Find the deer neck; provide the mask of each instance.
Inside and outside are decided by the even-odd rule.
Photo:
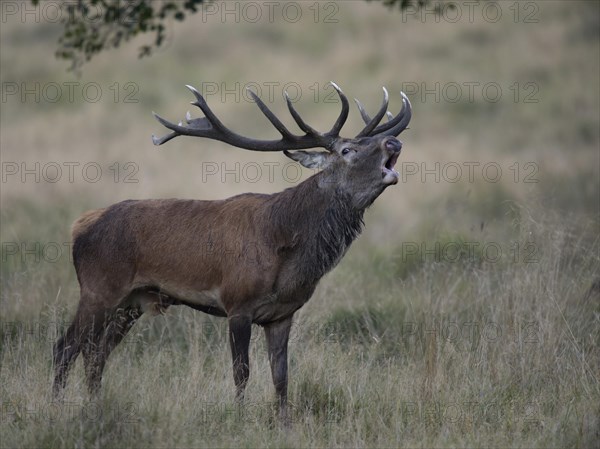
[[[281,238],[278,245],[293,253],[306,276],[316,281],[337,264],[352,243],[362,231],[364,209],[356,209],[353,205],[351,197],[338,189],[335,185],[321,182],[322,172],[294,187],[279,193],[272,206],[271,216],[276,227],[275,234]]]

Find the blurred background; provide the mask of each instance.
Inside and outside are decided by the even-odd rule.
[[[598,1],[499,2],[487,9],[488,2],[463,3],[439,16],[390,9],[378,2],[274,3],[271,18],[266,3],[217,2],[209,14],[205,9],[181,22],[168,21],[165,44],[151,57],[138,59],[139,47],[148,42],[148,35],[99,54],[76,73],[54,55],[62,28],[44,16],[42,1],[37,13],[23,14],[32,5],[18,2],[18,13],[3,13],[0,33],[2,97],[0,118],[2,282],[0,305],[4,322],[31,322],[44,319],[70,319],[78,299],[78,288],[69,257],[70,226],[80,213],[127,199],[180,197],[214,200],[249,191],[271,193],[296,185],[311,174],[277,153],[264,154],[240,150],[215,141],[181,137],[155,148],[150,135],[166,133],[151,111],[173,121],[200,114],[185,83],[198,87],[222,122],[240,134],[265,139],[279,136],[246,94],[250,86],[290,129],[297,129],[286,108],[283,92],[287,89],[303,119],[319,130],[330,129],[341,107],[328,82],[334,80],[350,98],[358,98],[372,114],[380,106],[383,85],[389,89],[391,112],[399,111],[401,89],[408,94],[414,110],[410,128],[399,137],[404,144],[398,167],[401,183],[386,190],[365,215],[366,229],[337,269],[326,278],[300,315],[304,320],[372,323],[349,328],[348,333],[376,332],[406,318],[391,312],[422,310],[422,317],[454,314],[464,320],[477,309],[483,318],[505,323],[501,310],[511,301],[524,303],[537,322],[557,324],[547,335],[564,336],[559,311],[569,306],[575,317],[573,328],[587,329],[577,348],[590,344],[584,373],[598,372],[597,322],[581,321],[598,313],[598,297],[584,305],[578,302],[599,275],[598,246],[600,203],[600,11]],[[439,263],[453,262],[440,253],[439,242],[478,243],[475,278],[464,275],[465,265]],[[341,134],[351,138],[363,127],[355,105]],[[561,306],[548,313],[548,289],[554,282],[567,293],[555,295]],[[491,242],[498,246],[503,269],[480,250]],[[529,261],[535,261],[536,274],[514,283],[512,293],[502,291],[521,271],[534,270]],[[569,441],[591,441],[589,422],[581,417],[578,436]],[[47,352],[39,352],[40,372],[49,375]],[[17,373],[3,363],[4,385]],[[587,398],[598,397],[598,383],[591,380]],[[496,280],[476,289],[482,278]],[[453,289],[462,278],[468,287]],[[350,444],[376,440],[340,440]],[[592,410],[593,399],[582,408]],[[232,384],[225,378],[223,392]],[[39,344],[47,351],[51,341]]]

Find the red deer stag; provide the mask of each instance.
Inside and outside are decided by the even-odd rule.
[[[362,229],[364,212],[387,187],[398,182],[399,174],[393,169],[403,144],[395,138],[410,124],[411,108],[408,98],[402,93],[403,107],[395,117],[387,111],[388,121],[380,124],[388,108],[388,94],[384,87],[383,105],[372,119],[360,103],[355,100],[366,126],[354,139],[340,138],[339,133],[348,116],[349,102],[341,90],[333,83],[341,101],[342,110],[331,130],[324,133],[316,131],[301,118],[286,93],[288,110],[304,135],[293,135],[254,93],[250,93],[261,111],[283,137],[279,140],[260,140],[244,137],[228,129],[215,115],[197,90],[188,85],[205,117],[192,119],[188,112],[186,125],[172,123],[155,114],[157,120],[172,132],[160,138],[153,136],[154,145],[160,145],[180,135],[209,138],[252,151],[279,151],[308,168],[322,168],[319,172],[298,185],[275,194],[243,194],[219,201],[205,201],[170,199],[148,200],[129,200],[83,214],[73,225],[73,259],[80,287],[80,301],[72,324],[54,346],[54,393],[59,394],[65,386],[69,369],[81,350],[83,355],[87,385],[92,394],[98,391],[107,357],[146,310],[163,310],[171,305],[185,305],[210,314],[227,318],[237,398],[242,401],[249,374],[249,345],[252,322],[264,327],[273,380],[282,416],[286,416],[287,392],[287,353],[288,339],[294,313],[308,301],[320,279],[337,264]],[[319,147],[327,151],[296,151]]]

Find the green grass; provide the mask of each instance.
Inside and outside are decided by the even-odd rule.
[[[302,22],[252,23],[186,22],[174,29],[169,46],[151,59],[137,61],[135,43],[97,57],[75,79],[51,56],[58,29],[49,25],[8,20],[0,29],[2,83],[98,82],[105,95],[96,103],[82,101],[36,102],[11,95],[0,107],[2,163],[79,163],[73,183],[64,175],[56,184],[11,176],[2,182],[1,236],[0,445],[13,447],[598,447],[600,422],[600,287],[600,264],[599,155],[600,135],[598,2],[565,3],[537,1],[539,24],[514,23],[508,3],[501,3],[504,18],[494,25],[481,20],[453,23],[413,20],[366,2],[340,3],[336,24],[314,23],[307,3]],[[415,118],[404,135],[401,161],[420,170],[386,191],[366,214],[366,230],[338,267],[323,279],[309,303],[297,314],[290,342],[290,405],[293,424],[287,431],[279,427],[262,329],[254,327],[251,348],[251,376],[244,407],[235,404],[226,322],[185,308],[171,307],[163,317],[144,316],[108,360],[101,397],[91,400],[85,390],[82,361],[76,362],[62,403],[52,402],[51,350],[56,337],[72,317],[80,294],[69,254],[69,226],[80,213],[128,198],[173,197],[216,199],[248,191],[275,192],[291,185],[278,169],[272,182],[265,175],[256,183],[202,176],[202,163],[287,163],[281,155],[247,153],[216,143],[183,139],[156,150],[149,136],[161,131],[149,112],[154,110],[171,119],[183,117],[190,97],[183,84],[233,83],[298,82],[303,94],[296,106],[311,125],[324,130],[335,120],[340,103],[326,104],[324,85],[331,79],[374,111],[379,103],[380,85],[389,87],[393,111],[398,107],[398,91],[404,83],[499,83],[504,96],[495,104],[480,95],[454,103],[411,94]],[[268,137],[276,134],[248,101],[214,95],[208,101],[225,123],[241,133]],[[437,163],[461,165],[464,173],[457,182],[420,175]],[[110,166],[136,163],[135,183],[115,182]],[[86,182],[80,168],[89,161],[101,165],[104,176],[96,183]],[[270,105],[286,124],[291,122],[279,89]],[[491,162],[501,167],[503,175],[494,183],[482,176],[481,167]],[[134,103],[123,102],[124,85],[131,81],[138,87]],[[536,104],[522,101],[527,81],[537,85]],[[344,136],[360,128],[359,115],[352,111]],[[470,181],[465,166],[474,161],[480,164]],[[121,98],[116,103],[109,87],[117,81]],[[520,100],[515,102],[510,87],[518,81]]]

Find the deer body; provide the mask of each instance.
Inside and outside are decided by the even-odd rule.
[[[383,113],[371,120],[359,103],[359,108],[369,132],[354,139],[344,139],[337,136],[347,113],[347,102],[340,90],[344,110],[330,134],[317,133],[299,118],[288,101],[292,115],[307,134],[303,137],[292,136],[259,100],[255,98],[264,113],[286,138],[294,140],[294,145],[284,145],[282,149],[324,146],[328,153],[297,151],[286,155],[308,167],[322,166],[323,170],[296,186],[274,194],[244,194],[220,201],[177,200],[130,200],[84,214],[73,225],[73,258],[82,294],[73,324],[54,347],[55,377],[54,390],[57,394],[65,386],[68,370],[81,350],[83,355],[89,390],[98,391],[106,358],[144,312],[162,312],[171,305],[183,305],[228,319],[237,397],[242,400],[249,373],[248,349],[252,322],[264,327],[272,373],[282,416],[286,414],[287,390],[287,345],[293,314],[309,300],[321,278],[338,263],[362,229],[364,212],[388,185],[397,183],[398,175],[393,169],[402,145],[393,135],[405,128],[410,118],[410,104],[406,101],[399,117],[375,128]],[[180,134],[203,135],[219,130],[219,141],[231,137],[194,90],[205,119],[188,119],[189,127],[159,121],[176,132],[154,142],[161,144]],[[260,147],[261,141],[247,141],[234,134],[232,145],[253,149]],[[270,152],[275,144],[268,140],[264,145]],[[387,91],[384,103],[387,108]]]
[[[362,227],[362,211],[354,209],[329,189],[318,187],[318,176],[298,186],[273,195],[243,194],[223,201],[169,200],[145,200],[121,202],[95,213],[96,220],[74,228],[74,262],[82,288],[98,291],[110,291],[113,303],[109,306],[117,307],[128,297],[131,304],[150,309],[152,305],[167,306],[179,303],[206,309],[206,313],[221,316],[244,313],[250,316],[253,323],[264,325],[290,316],[308,300],[320,278],[337,264]],[[303,231],[307,228],[314,229],[310,234]]]

